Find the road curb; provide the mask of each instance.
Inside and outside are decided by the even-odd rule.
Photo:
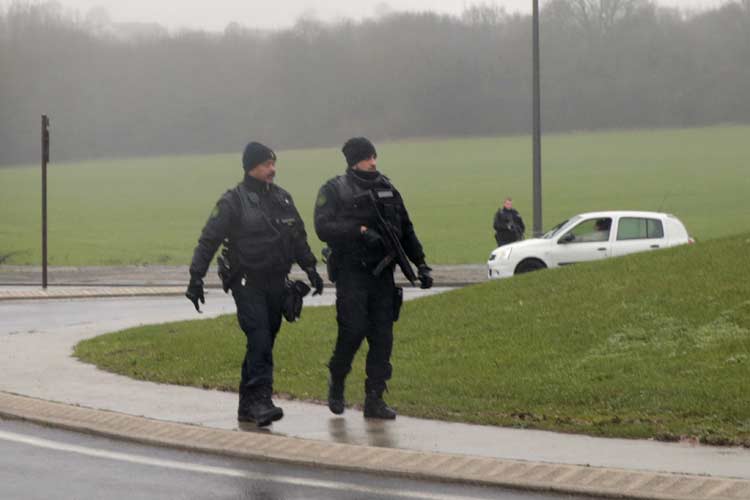
[[[750,496],[750,480],[651,472],[511,460],[442,453],[433,453],[319,441],[276,435],[271,432],[252,428],[252,431],[215,429],[187,424],[154,420],[142,417],[52,402],[0,391],[0,416],[141,443],[250,459],[269,460],[293,464],[445,482],[455,482],[549,492],[591,495],[614,498],[673,500],[747,500]]]
[[[0,301],[64,299],[134,297],[153,296],[182,296],[185,292],[185,286],[172,286],[166,285],[150,286],[134,285],[88,286],[62,285],[58,288],[52,287],[46,289],[32,288],[24,289],[19,285],[14,285],[12,290],[0,290]],[[454,282],[452,283],[436,283],[434,287],[445,287],[456,288],[476,284],[472,282]],[[222,288],[208,286],[206,290],[220,292]],[[409,283],[396,283],[402,286],[411,286]]]
[[[105,287],[98,286],[96,287],[80,287],[37,289],[23,290],[19,289],[9,290],[0,290],[0,301],[23,300],[66,299],[95,298],[132,297],[143,296],[176,296],[185,294],[185,286],[157,286],[150,287],[134,286],[127,286]]]

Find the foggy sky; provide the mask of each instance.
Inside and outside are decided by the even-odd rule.
[[[94,8],[104,8],[113,22],[130,22],[159,23],[172,31],[185,28],[221,31],[232,21],[247,27],[266,29],[289,27],[302,16],[315,18],[324,21],[330,21],[342,18],[360,19],[370,17],[390,11],[431,11],[450,14],[458,14],[467,6],[484,3],[503,7],[509,12],[530,12],[532,0],[401,0],[388,2],[381,0],[329,0],[323,1],[301,0],[274,0],[268,1],[246,0],[152,0],[57,0],[64,8],[76,11],[84,17]],[[657,0],[657,4],[688,9],[710,8],[724,3],[728,0]],[[0,6],[6,8],[11,4],[11,0],[0,0]]]

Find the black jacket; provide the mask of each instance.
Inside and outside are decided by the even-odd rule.
[[[501,207],[496,213],[494,218],[493,227],[495,231],[495,238],[498,245],[506,244],[523,239],[525,231],[525,225],[519,213],[514,209],[508,209]]]
[[[229,248],[230,262],[246,272],[288,273],[294,261],[304,269],[315,266],[316,260],[309,247],[303,222],[289,193],[274,184],[269,184],[246,176],[243,181],[220,198],[204,227],[194,252],[190,270],[191,276],[201,278],[205,276],[211,260],[222,242]]]
[[[388,178],[377,172],[359,172],[349,168],[345,174],[331,179],[320,188],[316,203],[314,219],[316,232],[319,238],[331,248],[338,262],[362,263],[366,266],[374,266],[385,257],[385,248],[381,245],[368,245],[360,232],[361,225],[377,230],[377,216],[372,204],[367,199],[368,190],[374,192],[382,215],[390,224],[394,232],[399,239],[407,256],[417,266],[424,264],[425,258],[422,246],[416,235],[401,195],[390,182]]]

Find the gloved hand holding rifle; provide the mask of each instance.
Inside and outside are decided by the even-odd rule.
[[[372,232],[369,236],[368,241],[377,239],[379,237],[385,249],[386,255],[373,271],[373,275],[377,276],[395,260],[404,275],[411,284],[415,286],[418,279],[398,238],[394,232],[389,222],[385,220],[378,206],[375,194],[371,189],[359,196],[370,202],[376,215],[377,232],[368,228],[364,234],[367,238],[367,233]]]

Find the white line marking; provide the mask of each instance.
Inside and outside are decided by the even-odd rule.
[[[143,465],[148,465],[184,471],[250,479],[251,480],[273,482],[291,485],[386,496],[416,499],[437,500],[470,500],[476,497],[462,497],[433,493],[399,490],[398,491],[368,487],[350,483],[300,478],[281,475],[268,475],[235,469],[195,464],[147,457],[91,448],[32,437],[10,432],[0,431],[0,440],[4,440],[42,448],[79,454],[92,457],[114,460]]]

